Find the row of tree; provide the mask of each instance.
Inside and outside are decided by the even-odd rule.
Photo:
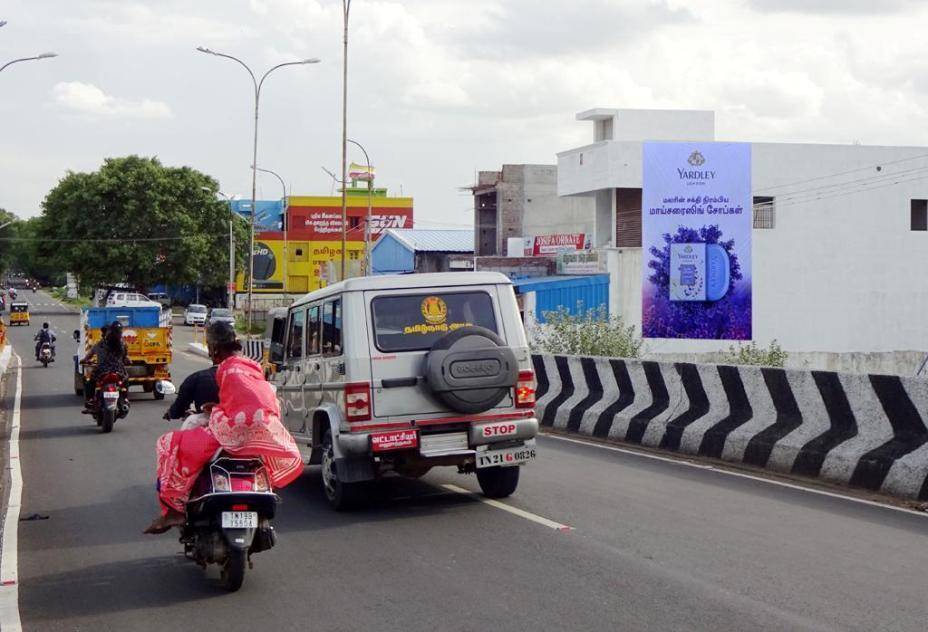
[[[160,283],[187,284],[222,287],[228,280],[230,209],[226,203],[217,199],[218,183],[214,178],[188,167],[165,167],[157,158],[129,157],[106,159],[100,169],[91,173],[70,172],[45,196],[41,215],[25,221],[16,221],[0,233],[0,267],[52,282],[61,282],[64,272],[74,272],[84,289],[124,282],[143,290]],[[247,259],[247,223],[236,221],[233,226],[237,248],[237,264],[240,269]],[[9,220],[10,214],[0,210],[0,225]]]

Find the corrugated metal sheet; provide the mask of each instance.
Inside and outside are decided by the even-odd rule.
[[[385,234],[392,234],[414,252],[451,252],[472,253],[474,249],[474,231],[465,229],[388,229]]]
[[[556,311],[564,306],[571,315],[583,313],[591,309],[599,309],[602,305],[608,312],[608,300],[609,278],[608,274],[585,276],[559,276],[512,280],[517,293],[536,292],[536,309],[535,317],[538,323],[545,323],[545,313]]]
[[[371,266],[374,274],[387,274],[408,273],[413,271],[415,267],[415,256],[413,251],[409,249],[407,245],[392,234],[393,230],[387,230],[383,236],[373,245],[371,252]]]

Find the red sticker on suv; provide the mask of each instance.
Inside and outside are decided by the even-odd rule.
[[[500,436],[507,436],[516,434],[517,428],[516,424],[511,422],[506,422],[502,423],[490,424],[482,427],[482,436],[486,438]]]
[[[397,431],[375,433],[371,434],[371,443],[373,452],[380,452],[416,448],[418,445],[418,436],[416,430],[403,430]]]

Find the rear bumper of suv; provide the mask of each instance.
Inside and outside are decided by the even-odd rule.
[[[476,419],[470,423],[467,431],[469,448],[503,442],[533,439],[538,433],[539,423],[536,417],[526,417],[528,418],[502,419],[489,418],[485,420]],[[373,429],[369,432],[354,431],[350,433],[342,432],[336,439],[342,454],[352,457],[372,455],[371,442],[371,434],[376,434],[380,430]],[[433,423],[427,426],[430,433],[442,431]],[[459,426],[449,432],[462,432]],[[389,452],[380,456],[389,456]],[[435,422],[440,420],[429,420]]]

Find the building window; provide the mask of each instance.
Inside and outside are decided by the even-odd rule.
[[[911,209],[911,231],[928,231],[928,200],[922,199],[913,199],[910,201]]]
[[[758,196],[753,198],[753,227],[756,229],[771,229],[775,228],[775,197]]]
[[[359,258],[359,252],[357,251],[349,251],[349,259],[352,260],[358,260]]]
[[[303,255],[303,251],[301,248],[297,248],[295,251],[295,255],[297,256],[301,256]]]
[[[360,225],[360,218],[358,217],[350,217],[349,220],[349,225],[350,229],[357,229]]]

